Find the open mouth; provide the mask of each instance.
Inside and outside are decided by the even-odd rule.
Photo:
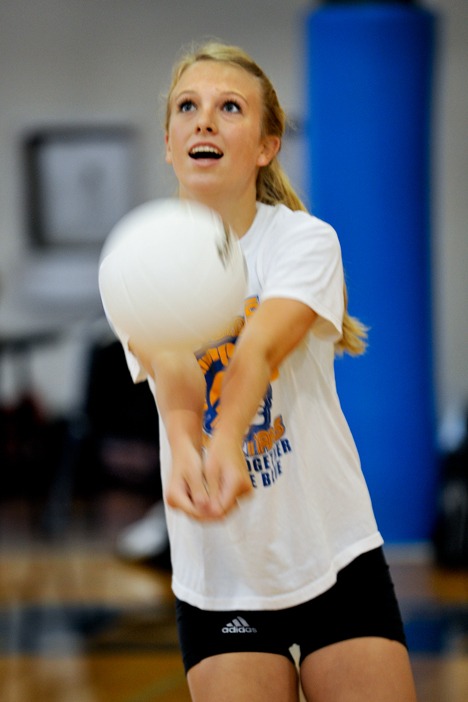
[[[220,150],[214,147],[210,146],[197,146],[192,149],[189,153],[190,158],[197,160],[200,159],[209,159],[218,160],[222,158],[223,154]]]

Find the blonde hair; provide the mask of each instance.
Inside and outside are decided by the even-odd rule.
[[[213,61],[227,63],[243,69],[258,79],[261,89],[263,101],[262,136],[275,136],[282,140],[287,124],[286,115],[278,100],[277,94],[270,80],[254,60],[242,48],[215,41],[210,41],[202,45],[193,47],[183,55],[173,68],[172,79],[166,102],[165,130],[168,131],[171,112],[170,98],[176,85],[185,71],[196,62],[203,61]],[[295,191],[276,155],[269,164],[259,169],[256,185],[256,200],[269,205],[283,204],[292,210],[308,211],[306,207]],[[352,355],[361,355],[366,349],[367,328],[357,319],[349,315],[347,309],[348,298],[346,284],[344,288],[345,309],[342,324],[342,337],[335,345],[335,349],[338,354],[346,352]]]

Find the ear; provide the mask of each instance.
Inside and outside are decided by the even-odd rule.
[[[172,164],[172,154],[169,137],[166,131],[165,138],[165,162],[168,164]]]
[[[280,150],[281,145],[281,141],[280,137],[274,136],[267,136],[262,139],[261,147],[258,158],[257,162],[257,166],[261,167],[266,166],[270,163]]]

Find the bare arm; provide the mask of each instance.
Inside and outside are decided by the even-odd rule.
[[[158,409],[166,429],[171,452],[171,470],[165,494],[167,503],[198,519],[211,519],[219,516],[217,511],[213,514],[205,483],[202,458],[202,426],[205,397],[205,380],[196,358],[192,352],[161,351],[149,356],[134,349],[147,371],[155,380]]]
[[[250,318],[237,343],[236,349],[225,374],[222,387],[219,416],[214,434],[210,444],[205,462],[205,476],[210,497],[221,505],[224,512],[228,512],[235,504],[240,495],[239,488],[248,477],[242,449],[243,438],[264,396],[273,373],[292,350],[300,343],[313,324],[317,316],[313,310],[303,303],[288,299],[277,298],[264,301]],[[239,475],[245,476],[240,481]]]

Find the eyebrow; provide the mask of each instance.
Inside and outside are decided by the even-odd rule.
[[[219,95],[220,98],[224,97],[235,96],[241,100],[247,103],[248,101],[246,97],[241,93],[235,90],[228,90],[222,91]],[[173,95],[173,99],[176,101],[185,96],[189,97],[192,96],[198,96],[199,94],[196,89],[185,89],[179,93]]]

